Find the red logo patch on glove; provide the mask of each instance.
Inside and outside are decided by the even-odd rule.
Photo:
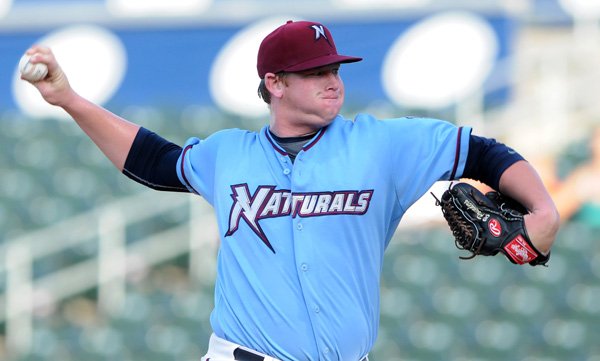
[[[534,250],[525,240],[522,235],[517,235],[516,237],[504,246],[504,249],[509,256],[518,264],[523,264],[528,263],[535,259],[538,255]]]
[[[492,217],[488,223],[488,228],[493,237],[498,237],[501,235],[502,231],[502,227],[500,223],[497,219],[493,218]]]

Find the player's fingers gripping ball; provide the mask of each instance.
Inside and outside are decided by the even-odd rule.
[[[466,183],[457,183],[444,192],[440,200],[436,198],[436,204],[441,206],[442,212],[453,234],[457,248],[469,251],[472,255],[461,259],[469,259],[478,255],[493,256],[501,252],[514,264],[546,265],[550,255],[544,255],[531,243],[524,224],[524,215],[528,213],[525,208],[517,202],[496,192],[491,192],[485,195],[476,188]]]
[[[41,80],[45,78],[48,73],[48,69],[46,65],[42,63],[33,63],[30,61],[32,54],[24,54],[21,58],[19,64],[19,70],[21,74],[23,79],[32,82],[36,82]]]

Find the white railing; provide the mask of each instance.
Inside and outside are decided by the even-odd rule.
[[[212,209],[202,198],[188,194],[166,193],[146,191],[69,219],[52,226],[6,242],[0,250],[5,259],[0,264],[0,275],[5,276],[6,292],[0,295],[0,322],[6,323],[6,345],[9,355],[17,357],[30,351],[33,331],[33,315],[36,307],[43,307],[44,298],[37,299],[40,294],[50,295],[55,303],[75,295],[97,287],[98,305],[102,311],[111,314],[118,312],[125,297],[129,259],[142,259],[149,267],[187,253],[190,258],[190,276],[202,283],[212,282],[214,275],[214,260],[218,243],[218,233]],[[55,255],[89,242],[91,238],[96,242],[98,251],[75,264],[54,270],[36,278],[33,273],[35,262],[45,257]],[[128,242],[127,233],[129,227],[176,211],[187,215],[173,226],[157,233],[145,235],[134,242]]]

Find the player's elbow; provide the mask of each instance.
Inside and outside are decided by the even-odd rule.
[[[556,239],[560,225],[560,216],[557,208],[553,206],[536,211],[536,215],[537,219],[541,220],[537,230],[538,236],[537,234],[535,245],[538,250],[546,254],[550,251]]]

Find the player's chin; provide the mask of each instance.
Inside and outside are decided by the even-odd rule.
[[[321,115],[322,122],[321,126],[325,126],[330,124],[336,117],[339,113],[339,108],[337,111],[333,111],[327,112]]]

